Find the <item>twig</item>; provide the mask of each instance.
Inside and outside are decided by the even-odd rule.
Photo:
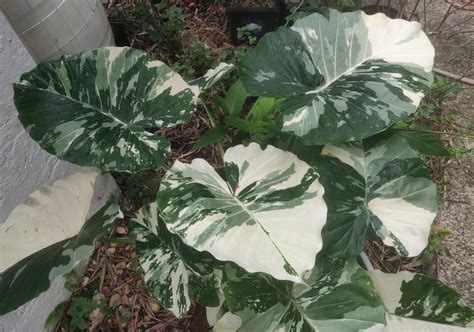
[[[455,79],[456,80],[462,83],[470,85],[474,85],[474,79],[469,78],[458,75],[444,70],[438,68],[434,68],[433,71],[438,74],[444,76]]]

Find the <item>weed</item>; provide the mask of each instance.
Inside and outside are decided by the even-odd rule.
[[[450,253],[447,246],[444,243],[445,237],[452,234],[452,231],[450,229],[438,227],[434,226],[432,229],[429,243],[425,250],[423,251],[422,256],[422,261],[426,264],[430,264],[433,260],[436,254],[443,252],[446,256],[451,257]]]
[[[409,128],[415,128],[420,126],[424,126],[438,129],[443,126],[449,126],[459,119],[460,116],[456,114],[446,114],[443,110],[443,104],[448,101],[452,101],[462,90],[461,86],[456,82],[451,82],[446,78],[435,76],[434,82],[419,108],[419,111],[404,121]]]
[[[240,40],[245,42],[250,46],[256,45],[257,41],[257,37],[246,27],[241,27],[237,29],[237,38]]]
[[[450,141],[448,149],[452,157],[458,158],[468,151],[465,146],[463,141],[457,134],[457,123],[461,117],[458,113],[447,112],[444,106],[448,102],[454,100],[458,94],[462,92],[461,86],[456,82],[452,82],[446,78],[435,76],[434,82],[424,99],[417,112],[403,121],[399,122],[395,127],[419,130],[424,130],[433,131],[441,133],[448,133],[455,138]]]
[[[86,292],[85,296],[75,297],[73,296],[71,300],[59,303],[49,315],[45,323],[45,327],[50,327],[56,325],[60,322],[62,326],[68,331],[86,330],[90,323],[91,314],[95,309],[99,315],[107,316],[112,314],[111,310],[108,306],[105,299],[93,300],[92,294],[97,285],[93,283],[89,286],[91,287],[83,288]],[[75,292],[79,289],[82,289],[84,278],[76,272],[73,271],[66,276],[66,281],[64,287],[71,292]]]
[[[205,74],[206,71],[212,67],[214,60],[217,60],[217,56],[202,42],[198,38],[194,37],[192,40],[191,45],[183,49],[182,54],[178,59],[178,61],[172,66],[174,70],[181,74],[185,79],[192,79],[197,78]]]
[[[145,30],[149,31],[153,41],[160,45],[167,45],[173,49],[180,49],[180,36],[179,34],[183,27],[186,16],[181,8],[174,4],[172,4],[167,0],[149,1],[145,3],[138,4],[135,9],[141,15],[138,17],[143,17],[144,23],[152,26]]]
[[[463,141],[460,137],[455,137],[452,141],[449,148],[450,155],[454,158],[459,158],[461,157],[470,151],[466,146]]]

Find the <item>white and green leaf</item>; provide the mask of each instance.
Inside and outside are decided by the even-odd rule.
[[[62,240],[46,247],[21,260],[0,273],[0,315],[14,310],[36,297],[48,289],[55,278],[71,271],[79,262],[90,257],[94,251],[96,242],[105,234],[111,231],[116,218],[123,217],[117,203],[112,201],[108,203],[91,218],[85,223],[75,236],[67,238],[68,232],[61,232]],[[62,206],[57,210],[48,211],[52,219],[56,220],[56,211],[64,212],[69,208],[69,213],[78,211],[73,209],[74,201],[67,199],[61,202]],[[40,226],[35,236],[40,239],[56,232],[62,225],[56,226]],[[23,243],[26,247],[30,246],[20,238],[16,238],[17,243]],[[30,232],[31,224],[26,222],[25,231]],[[46,205],[38,205],[38,210],[43,209]],[[5,252],[16,249],[5,248]],[[35,241],[26,238],[25,241]],[[75,218],[71,214],[69,218]],[[9,231],[3,228],[3,232]]]
[[[361,11],[343,13],[330,9],[321,14],[316,13],[296,21],[292,27],[280,29],[263,37],[254,50],[249,51],[241,61],[240,77],[249,94],[276,98],[289,97],[281,106],[278,121],[283,131],[299,136],[305,144],[316,144],[335,143],[368,137],[415,112],[427,88],[431,85],[434,50],[428,38],[421,30],[421,24],[398,19],[393,20],[382,14],[368,15]]]
[[[322,151],[323,157],[315,157],[310,163],[321,175],[321,181],[326,190],[325,199],[328,205],[328,220],[324,232],[328,251],[337,256],[356,255],[362,251],[367,230],[369,225],[387,246],[392,246],[403,256],[417,256],[426,247],[432,223],[436,215],[437,205],[437,197],[436,186],[433,182],[424,162],[402,137],[393,136],[386,139],[347,143],[340,145],[326,145]]]
[[[189,84],[193,86],[197,86],[199,90],[199,94],[211,88],[220,81],[228,74],[232,72],[236,67],[232,64],[228,64],[223,62],[218,64],[215,68],[208,70],[205,75],[190,82]]]
[[[163,307],[171,311],[178,317],[184,316],[189,310],[192,298],[202,305],[217,306],[219,302],[217,291],[218,281],[213,269],[214,265],[212,257],[199,252],[183,244],[179,237],[169,232],[158,217],[158,208],[156,202],[143,207],[133,221],[138,224],[132,226],[132,233],[136,238],[136,246],[140,264],[145,272],[145,284],[160,301]]]
[[[403,271],[393,274],[385,273],[376,270],[369,273],[371,279],[380,296],[384,303],[389,315],[396,316],[391,318],[392,324],[396,324],[402,317],[411,319],[403,322],[408,323],[412,320],[418,320],[441,324],[461,326],[466,326],[473,322],[474,318],[474,311],[463,300],[457,292],[436,279],[425,275]],[[413,324],[421,324],[419,323],[413,322]]]
[[[34,139],[48,152],[68,161],[85,166],[94,166],[104,170],[111,170],[135,172],[142,170],[159,168],[170,153],[170,146],[168,141],[146,130],[158,127],[168,127],[187,122],[191,118],[196,106],[198,92],[162,62],[151,60],[145,52],[129,48],[108,47],[95,50],[86,50],[79,54],[64,56],[58,60],[40,64],[32,71],[23,75],[19,83],[14,86],[14,98],[20,120],[30,135]]]
[[[0,265],[0,273],[26,257],[59,241],[75,236],[83,226],[91,204],[97,173],[78,173],[69,176],[68,178],[55,181],[52,185],[45,185],[29,195],[27,199],[13,210],[4,223],[0,225],[0,250],[1,254]]]
[[[340,259],[329,259],[324,256],[319,257],[313,270],[309,271],[304,278],[306,284],[296,284],[285,281],[278,281],[263,273],[251,274],[231,265],[226,266],[222,284],[227,304],[231,312],[239,316],[242,320],[242,325],[239,331],[295,331],[359,331],[376,325],[385,323],[385,310],[366,272],[353,260],[347,261]]]
[[[316,255],[322,247],[321,230],[326,221],[327,209],[323,199],[324,190],[318,181],[318,173],[291,153],[280,150],[270,146],[263,150],[255,142],[248,146],[238,145],[227,150],[224,157],[225,165],[225,180],[203,159],[195,159],[190,165],[177,161],[163,179],[157,198],[163,220],[170,231],[180,236],[185,243],[200,251],[207,251],[221,261],[233,261],[250,272],[265,272],[277,278],[302,282],[302,274],[313,267]]]

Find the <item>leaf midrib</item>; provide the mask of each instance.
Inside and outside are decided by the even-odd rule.
[[[267,236],[270,241],[280,255],[283,259],[286,264],[293,270],[294,276],[298,276],[298,275],[295,269],[288,261],[276,244],[273,240],[270,234],[266,229],[259,221],[257,217],[236,197],[232,195],[231,194],[232,199],[237,203],[236,205],[240,206],[261,228]],[[286,273],[290,274],[289,272],[285,270]]]
[[[43,89],[35,87],[32,87],[33,90],[42,91],[46,93],[52,94],[71,101],[73,102],[70,104],[78,104],[82,106],[84,108],[88,108],[93,110],[101,114],[102,115],[107,117],[123,126],[128,127],[131,125],[122,121],[118,118],[109,113],[102,109],[97,108],[97,107],[92,105],[89,103],[78,100],[66,95],[61,94],[53,90]],[[21,84],[24,86],[29,88],[29,86],[24,84]],[[57,107],[62,107],[65,105],[61,105]]]

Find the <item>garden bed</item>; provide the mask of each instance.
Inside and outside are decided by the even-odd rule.
[[[154,298],[144,286],[143,273],[138,264],[133,238],[129,237],[127,222],[119,221],[112,235],[97,248],[82,278],[71,274],[73,296],[63,309],[56,330],[67,330],[72,327],[106,331],[110,330],[185,331],[205,331],[209,329],[204,309],[193,302],[192,308],[185,318],[178,319],[170,312],[162,308],[158,299]],[[221,61],[235,62],[245,53],[249,46],[232,46],[227,29],[223,1],[169,1],[166,7],[153,6],[149,1],[129,0],[111,2],[105,5],[119,45],[142,49],[152,56],[163,61],[188,79],[198,78],[214,63]],[[199,108],[188,124],[166,129],[159,129],[154,132],[170,141],[173,152],[168,167],[176,160],[188,162],[196,158],[204,158],[218,171],[223,168],[221,152],[215,143],[200,150],[192,147],[205,131],[213,126],[203,108]],[[436,255],[443,246],[439,234],[433,234],[437,242],[421,255],[413,258],[401,258],[392,247],[387,247],[380,241],[366,241],[366,252],[375,268],[394,273],[404,270],[431,274],[436,276]],[[126,217],[132,217],[141,206],[154,200],[159,186],[159,180],[163,173],[149,171],[133,176],[123,173],[113,173],[123,193],[121,207]],[[420,118],[413,118],[407,121],[407,125],[424,123],[432,129],[450,134],[457,133],[451,122],[442,122],[425,114]],[[439,184],[443,184],[445,159],[431,156],[428,160],[434,178]],[[434,95],[426,100],[425,107],[442,103],[447,96]],[[230,131],[222,142],[224,148],[231,145],[236,131]],[[219,94],[228,89],[226,84],[215,89],[215,94]],[[249,111],[249,105],[244,105],[244,114]],[[210,95],[207,103],[215,103]],[[218,112],[217,117],[223,119],[224,115]]]

